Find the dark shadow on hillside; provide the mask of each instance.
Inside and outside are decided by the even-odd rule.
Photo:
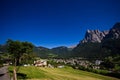
[[[18,80],[19,79],[25,79],[23,80],[27,79],[27,75],[23,73],[17,73]]]
[[[5,74],[0,74],[0,77],[4,75]]]
[[[17,73],[17,78],[19,79],[26,80],[27,79],[27,75],[23,73]],[[13,71],[10,71],[10,73],[13,73]]]

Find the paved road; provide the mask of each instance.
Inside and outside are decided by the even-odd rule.
[[[6,66],[1,68],[0,69],[0,80],[10,80],[10,76],[8,72],[8,66]]]

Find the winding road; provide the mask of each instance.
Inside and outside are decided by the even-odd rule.
[[[0,68],[0,80],[11,80],[10,77],[9,73],[8,72],[8,66],[7,66]]]

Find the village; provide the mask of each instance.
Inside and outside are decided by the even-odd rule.
[[[75,67],[77,70],[78,66],[81,66],[87,68],[91,67],[93,69],[100,69],[100,65],[102,61],[100,60],[96,60],[93,62],[91,62],[86,59],[81,58],[79,57],[80,58],[76,58],[62,59],[39,59],[35,61],[34,62],[34,63],[30,65],[31,64],[25,64],[22,66],[29,66],[33,65],[31,66],[42,67],[56,68],[62,68],[66,65],[72,66],[76,66]]]

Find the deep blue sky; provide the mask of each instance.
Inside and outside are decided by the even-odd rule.
[[[0,0],[0,44],[4,44],[5,43],[7,39],[11,39],[16,40],[33,42],[32,43],[37,46],[42,46],[50,48],[57,46],[69,46],[78,44],[80,40],[84,38],[85,33],[87,29],[92,29],[107,30],[111,28],[116,22],[120,22],[120,0],[13,0]]]

